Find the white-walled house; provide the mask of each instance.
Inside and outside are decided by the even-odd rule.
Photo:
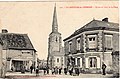
[[[37,66],[37,56],[36,51],[33,46],[27,34],[22,34],[12,33],[8,33],[8,32],[5,28],[4,30],[3,28],[2,33],[0,33],[0,37],[3,43],[3,51],[2,49],[3,56],[3,62],[7,65],[6,69],[8,70],[6,71],[10,71],[13,66],[15,72],[16,71],[20,71],[22,66],[25,66],[26,70],[30,70],[29,69],[32,64],[35,66]]]

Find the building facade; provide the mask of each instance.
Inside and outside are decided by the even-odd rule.
[[[5,73],[4,66],[5,68],[2,58],[3,54],[2,51],[2,47],[3,43],[1,39],[0,40],[0,78],[1,78],[5,77]]]
[[[112,61],[113,73],[113,77],[115,77],[119,78],[120,77],[119,73],[120,75],[120,67],[119,63],[120,65],[120,60],[119,51],[113,51],[111,55],[112,55]]]
[[[104,18],[102,21],[96,20],[93,19],[93,20],[79,29],[77,30],[71,35],[65,39],[64,38],[65,55],[65,64],[67,67],[72,66],[72,67],[76,67],[76,66],[81,69],[81,72],[96,73],[100,73],[101,71],[102,62],[104,62],[107,66],[106,70],[108,71],[106,72],[111,72],[112,70],[112,58],[111,54],[114,50],[115,51],[119,50],[119,24],[117,23],[108,22],[108,18]]]
[[[27,34],[23,34],[9,33],[8,32],[5,28],[4,30],[3,28],[2,33],[0,33],[0,37],[3,43],[3,47],[1,48],[3,48],[2,52],[3,54],[2,58],[3,56],[3,61],[6,66],[6,71],[11,71],[11,68],[13,68],[13,71],[20,71],[22,66],[23,66],[27,69],[25,70],[29,70],[30,67],[33,63],[34,67],[38,64],[36,63],[37,61],[37,56],[36,51],[33,46]]]
[[[49,35],[48,42],[48,56],[47,61],[48,63],[46,64],[48,64],[50,68],[55,67],[63,67],[64,65],[64,54],[62,44],[62,40],[61,33],[58,32],[58,26],[57,19],[56,6],[54,8],[53,20],[52,27],[52,31]]]

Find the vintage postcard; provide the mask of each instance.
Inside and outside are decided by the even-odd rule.
[[[0,36],[0,79],[26,79],[30,78],[30,79],[59,78],[98,78],[119,78],[119,72],[120,68],[119,63],[120,63],[119,56],[119,1],[117,0],[16,0],[10,1],[6,0],[4,1],[0,1],[0,31],[1,29]]]

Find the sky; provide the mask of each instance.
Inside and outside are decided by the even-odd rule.
[[[37,51],[38,57],[40,59],[45,59],[47,58],[48,50],[48,39],[50,32],[51,34],[52,29],[53,11],[55,3],[56,3],[57,11],[58,28],[60,33],[62,34],[62,40],[64,39],[71,35],[74,31],[80,28],[85,25],[85,24],[90,22],[93,18],[97,20],[101,20],[106,17],[108,17],[110,22],[114,22],[117,23],[119,22],[118,5],[118,1],[97,1],[93,0],[95,1],[86,1],[68,2],[53,2],[55,1],[49,2],[27,2],[0,2],[0,30],[5,29],[7,29],[9,33],[13,33],[28,34],[29,37],[34,47]],[[62,41],[62,45],[64,46],[64,42]]]

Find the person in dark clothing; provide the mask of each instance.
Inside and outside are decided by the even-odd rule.
[[[55,70],[54,66],[52,69],[52,74],[54,74]]]
[[[73,68],[70,68],[69,73],[71,76],[73,72]]]
[[[64,74],[67,75],[67,68],[64,68]]]
[[[36,76],[39,76],[39,69],[37,65],[36,72]]]
[[[46,73],[46,68],[42,69],[44,70],[44,76]]]
[[[59,68],[59,74],[61,74],[61,72],[62,68]]]
[[[77,68],[77,74],[79,77],[80,71],[79,73],[79,68]]]
[[[71,70],[71,76],[73,73],[73,67]]]
[[[77,68],[75,66],[74,71],[75,69],[75,75],[77,75]]]
[[[103,75],[107,75],[106,74],[105,70],[107,66],[103,63],[102,66]]]
[[[12,73],[13,71],[13,67],[11,67]]]
[[[58,69],[56,65],[55,70],[55,74],[58,74]]]
[[[31,73],[32,75],[33,68],[33,64],[32,66],[30,66]]]
[[[49,74],[49,69],[47,69],[47,74]]]

